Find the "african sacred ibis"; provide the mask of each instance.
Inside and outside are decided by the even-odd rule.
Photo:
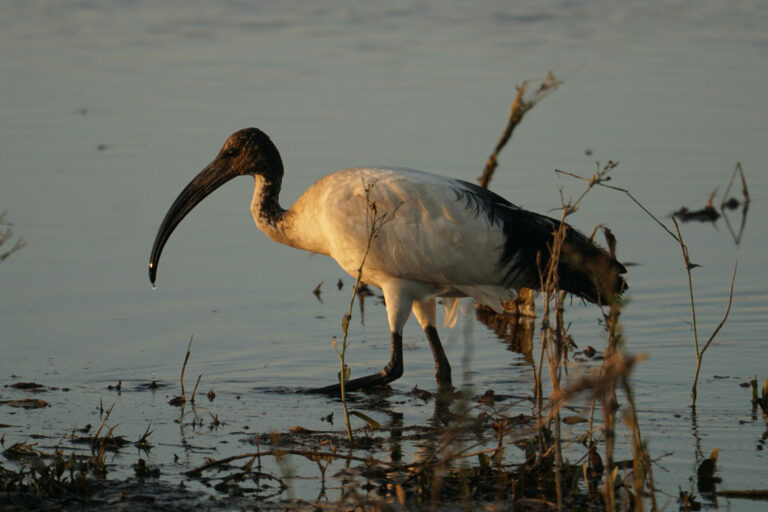
[[[388,215],[371,247],[363,268],[362,281],[383,289],[391,335],[391,359],[381,372],[347,381],[348,391],[389,383],[403,374],[402,332],[411,311],[425,331],[435,359],[437,382],[441,389],[451,388],[451,371],[436,329],[436,296],[445,298],[447,321],[459,297],[470,296],[500,312],[500,300],[511,298],[517,287],[539,288],[539,266],[546,266],[553,234],[559,221],[517,207],[500,196],[468,182],[412,170],[373,168],[356,168],[335,172],[314,183],[288,211],[281,207],[278,200],[284,170],[280,154],[268,136],[257,128],[247,128],[230,135],[216,158],[185,187],[169,209],[158,230],[151,253],[148,276],[154,285],[161,251],[175,228],[198,203],[230,179],[244,175],[254,176],[255,186],[251,209],[255,224],[274,241],[334,258],[345,271],[355,276],[371,234],[366,221],[369,210],[365,188],[371,184],[370,199],[376,203],[377,211]],[[561,288],[589,301],[606,303],[627,286],[620,275],[626,268],[584,236],[569,226],[558,269]],[[339,384],[316,390],[338,394]]]

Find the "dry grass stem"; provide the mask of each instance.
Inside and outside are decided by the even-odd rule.
[[[98,438],[101,431],[105,425],[115,405],[114,403],[106,412],[106,413],[101,423],[95,433],[93,437]]]
[[[738,267],[738,262],[734,263],[734,268],[730,284],[728,304],[725,312],[723,318],[712,333],[702,348],[700,353],[701,357],[710,345],[725,323],[729,315],[731,309],[733,298],[734,285]]]
[[[193,405],[195,402],[195,397],[202,375],[203,374],[200,374],[197,379],[191,395],[190,401]]]
[[[505,128],[491,155],[488,159],[483,172],[479,180],[479,185],[487,189],[498,164],[498,155],[507,143],[511,136],[515,128],[522,120],[524,115],[547,95],[563,83],[558,81],[550,71],[547,77],[541,82],[530,98],[526,99],[525,94],[528,88],[528,81],[523,82],[517,89],[517,93],[512,103],[506,127]]]
[[[478,179],[480,186],[487,189],[497,166],[499,154],[508,142],[515,128],[522,120],[525,114],[530,110],[547,95],[562,84],[550,71],[545,79],[541,80],[538,87],[529,98],[525,98],[529,83],[525,81],[517,88],[517,92],[510,109],[507,124],[492,153],[488,158],[482,174]],[[534,299],[533,291],[522,288],[518,288],[515,299],[504,304],[505,309],[513,309],[517,315],[535,316]]]
[[[184,403],[186,400],[184,382],[184,377],[186,368],[190,357],[191,351],[191,344],[193,340],[193,335],[191,335],[188,345],[181,371],[180,378],[181,395],[180,398],[181,403]]]
[[[605,184],[610,178],[609,173],[619,164],[611,161],[602,166],[597,162],[597,171],[588,179],[568,172],[556,171],[587,182],[587,188],[571,203],[567,203],[561,191],[562,213],[560,226],[553,239],[548,267],[540,272],[540,285],[542,290],[544,312],[542,323],[542,356],[546,354],[552,385],[549,413],[544,418],[539,405],[539,429],[543,429],[554,421],[554,438],[548,448],[540,434],[540,445],[555,455],[555,479],[559,469],[564,467],[557,455],[560,449],[559,436],[559,411],[570,400],[587,391],[591,402],[589,430],[586,434],[589,465],[584,464],[582,469],[583,477],[591,494],[588,467],[603,474],[602,496],[604,509],[611,510],[632,506],[636,510],[643,510],[643,495],[651,494],[651,510],[657,510],[649,456],[641,435],[629,379],[633,366],[644,357],[627,355],[623,350],[623,335],[619,320],[622,304],[618,299],[610,301],[604,315],[604,323],[608,336],[603,362],[597,372],[572,380],[565,389],[560,386],[562,375],[566,370],[569,339],[563,321],[563,295],[557,287],[557,265],[560,255],[566,216],[578,210],[579,204],[594,186],[599,185],[622,191],[677,240],[679,240],[664,224],[635,199],[629,191]],[[624,391],[630,406],[623,418],[631,433],[633,459],[631,480],[619,479],[619,467],[614,460],[617,401],[616,394],[617,388]],[[615,258],[616,240],[610,230],[603,228],[610,254]],[[593,432],[600,430],[605,458],[600,458],[596,451],[597,440],[593,439]],[[602,427],[592,427],[596,403],[600,404]],[[533,373],[537,379],[537,405],[541,403],[541,371]],[[623,489],[622,499],[616,492]],[[554,315],[554,326],[550,320],[550,315]],[[560,508],[559,494],[556,489]]]
[[[365,250],[358,268],[355,282],[353,288],[348,309],[342,320],[342,327],[343,335],[341,349],[338,348],[334,337],[333,341],[334,347],[340,359],[340,391],[346,430],[350,443],[354,442],[346,397],[345,384],[347,380],[346,351],[348,347],[348,331],[355,299],[360,289],[364,265],[375,240],[382,226],[391,219],[395,211],[380,213],[377,208],[376,202],[370,199],[375,183],[364,184],[367,212],[366,223],[369,235]]]
[[[679,243],[688,278],[688,285],[691,309],[693,333],[694,333],[694,341],[695,351],[697,359],[700,357],[700,353],[698,339],[698,333],[696,317],[695,303],[693,289],[691,270],[697,266],[691,262],[687,246],[684,242],[676,218],[671,217],[677,232],[677,239]]]
[[[561,170],[555,170],[556,173],[567,175],[580,180],[587,181],[590,183],[589,188],[595,185],[597,185],[624,193],[626,195],[672,237],[679,242],[678,237],[657,217],[649,210],[626,189],[606,184],[607,179],[595,179],[595,175],[588,179],[570,172]]]

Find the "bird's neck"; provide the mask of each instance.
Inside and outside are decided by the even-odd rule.
[[[255,188],[251,208],[252,215],[257,226],[274,241],[293,247],[315,253],[330,255],[327,239],[323,230],[318,228],[317,222],[318,214],[317,205],[310,194],[310,200],[301,201],[301,197],[289,210],[283,209],[279,204],[278,198],[280,189],[280,182],[271,182],[263,177],[255,176]]]
[[[287,238],[285,222],[287,211],[282,208],[279,203],[279,196],[281,185],[280,180],[270,180],[258,175],[254,177],[255,181],[255,187],[251,207],[251,211],[256,225],[272,239],[279,242],[290,244]]]

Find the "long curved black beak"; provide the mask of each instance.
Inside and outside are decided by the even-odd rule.
[[[149,278],[152,284],[155,285],[158,264],[163,248],[176,227],[191,210],[205,198],[222,185],[238,175],[227,161],[220,156],[199,173],[182,191],[170,207],[158,230],[152,249],[149,265]]]

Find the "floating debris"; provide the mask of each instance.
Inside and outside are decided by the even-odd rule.
[[[724,490],[716,491],[715,494],[719,496],[723,496],[731,498],[740,498],[758,500],[764,500],[768,499],[768,489],[758,489],[754,490]]]
[[[314,289],[312,293],[313,293],[318,300],[322,303],[323,301],[321,296],[322,290],[321,292],[321,288],[325,281],[321,281]]]
[[[49,407],[50,405],[49,403],[43,400],[37,399],[24,399],[20,400],[12,400],[0,401],[0,404],[7,405],[11,407],[21,408],[26,409],[35,409]]]
[[[48,456],[48,455],[35,448],[36,443],[31,444],[26,442],[19,442],[12,445],[1,453],[9,460],[17,461],[33,457],[44,456]]]
[[[10,387],[17,389],[30,390],[45,391],[43,385],[37,383],[31,382],[16,382],[18,383],[11,384]]]
[[[495,402],[497,400],[495,396],[495,391],[491,389],[487,390],[486,390],[484,394],[477,399],[477,402],[483,404],[491,404]]]
[[[98,435],[90,436],[74,436],[69,439],[70,442],[74,444],[83,444],[98,448],[103,448],[110,451],[116,452],[121,448],[132,443],[122,436],[113,436],[110,429],[110,433],[107,433],[105,437],[99,437]]]
[[[700,210],[691,210],[684,206],[672,213],[675,218],[683,222],[695,221],[704,222],[715,222],[721,217],[720,213],[710,204],[701,209]]]
[[[715,448],[711,453],[710,457],[702,461],[697,470],[697,487],[700,492],[715,492],[715,484],[721,481],[720,477],[713,476],[717,468],[717,460],[719,453],[719,449]]]
[[[148,466],[146,462],[143,458],[140,458],[134,468],[136,476],[140,478],[144,478],[149,477],[156,478],[160,476],[160,470],[157,468]]]

